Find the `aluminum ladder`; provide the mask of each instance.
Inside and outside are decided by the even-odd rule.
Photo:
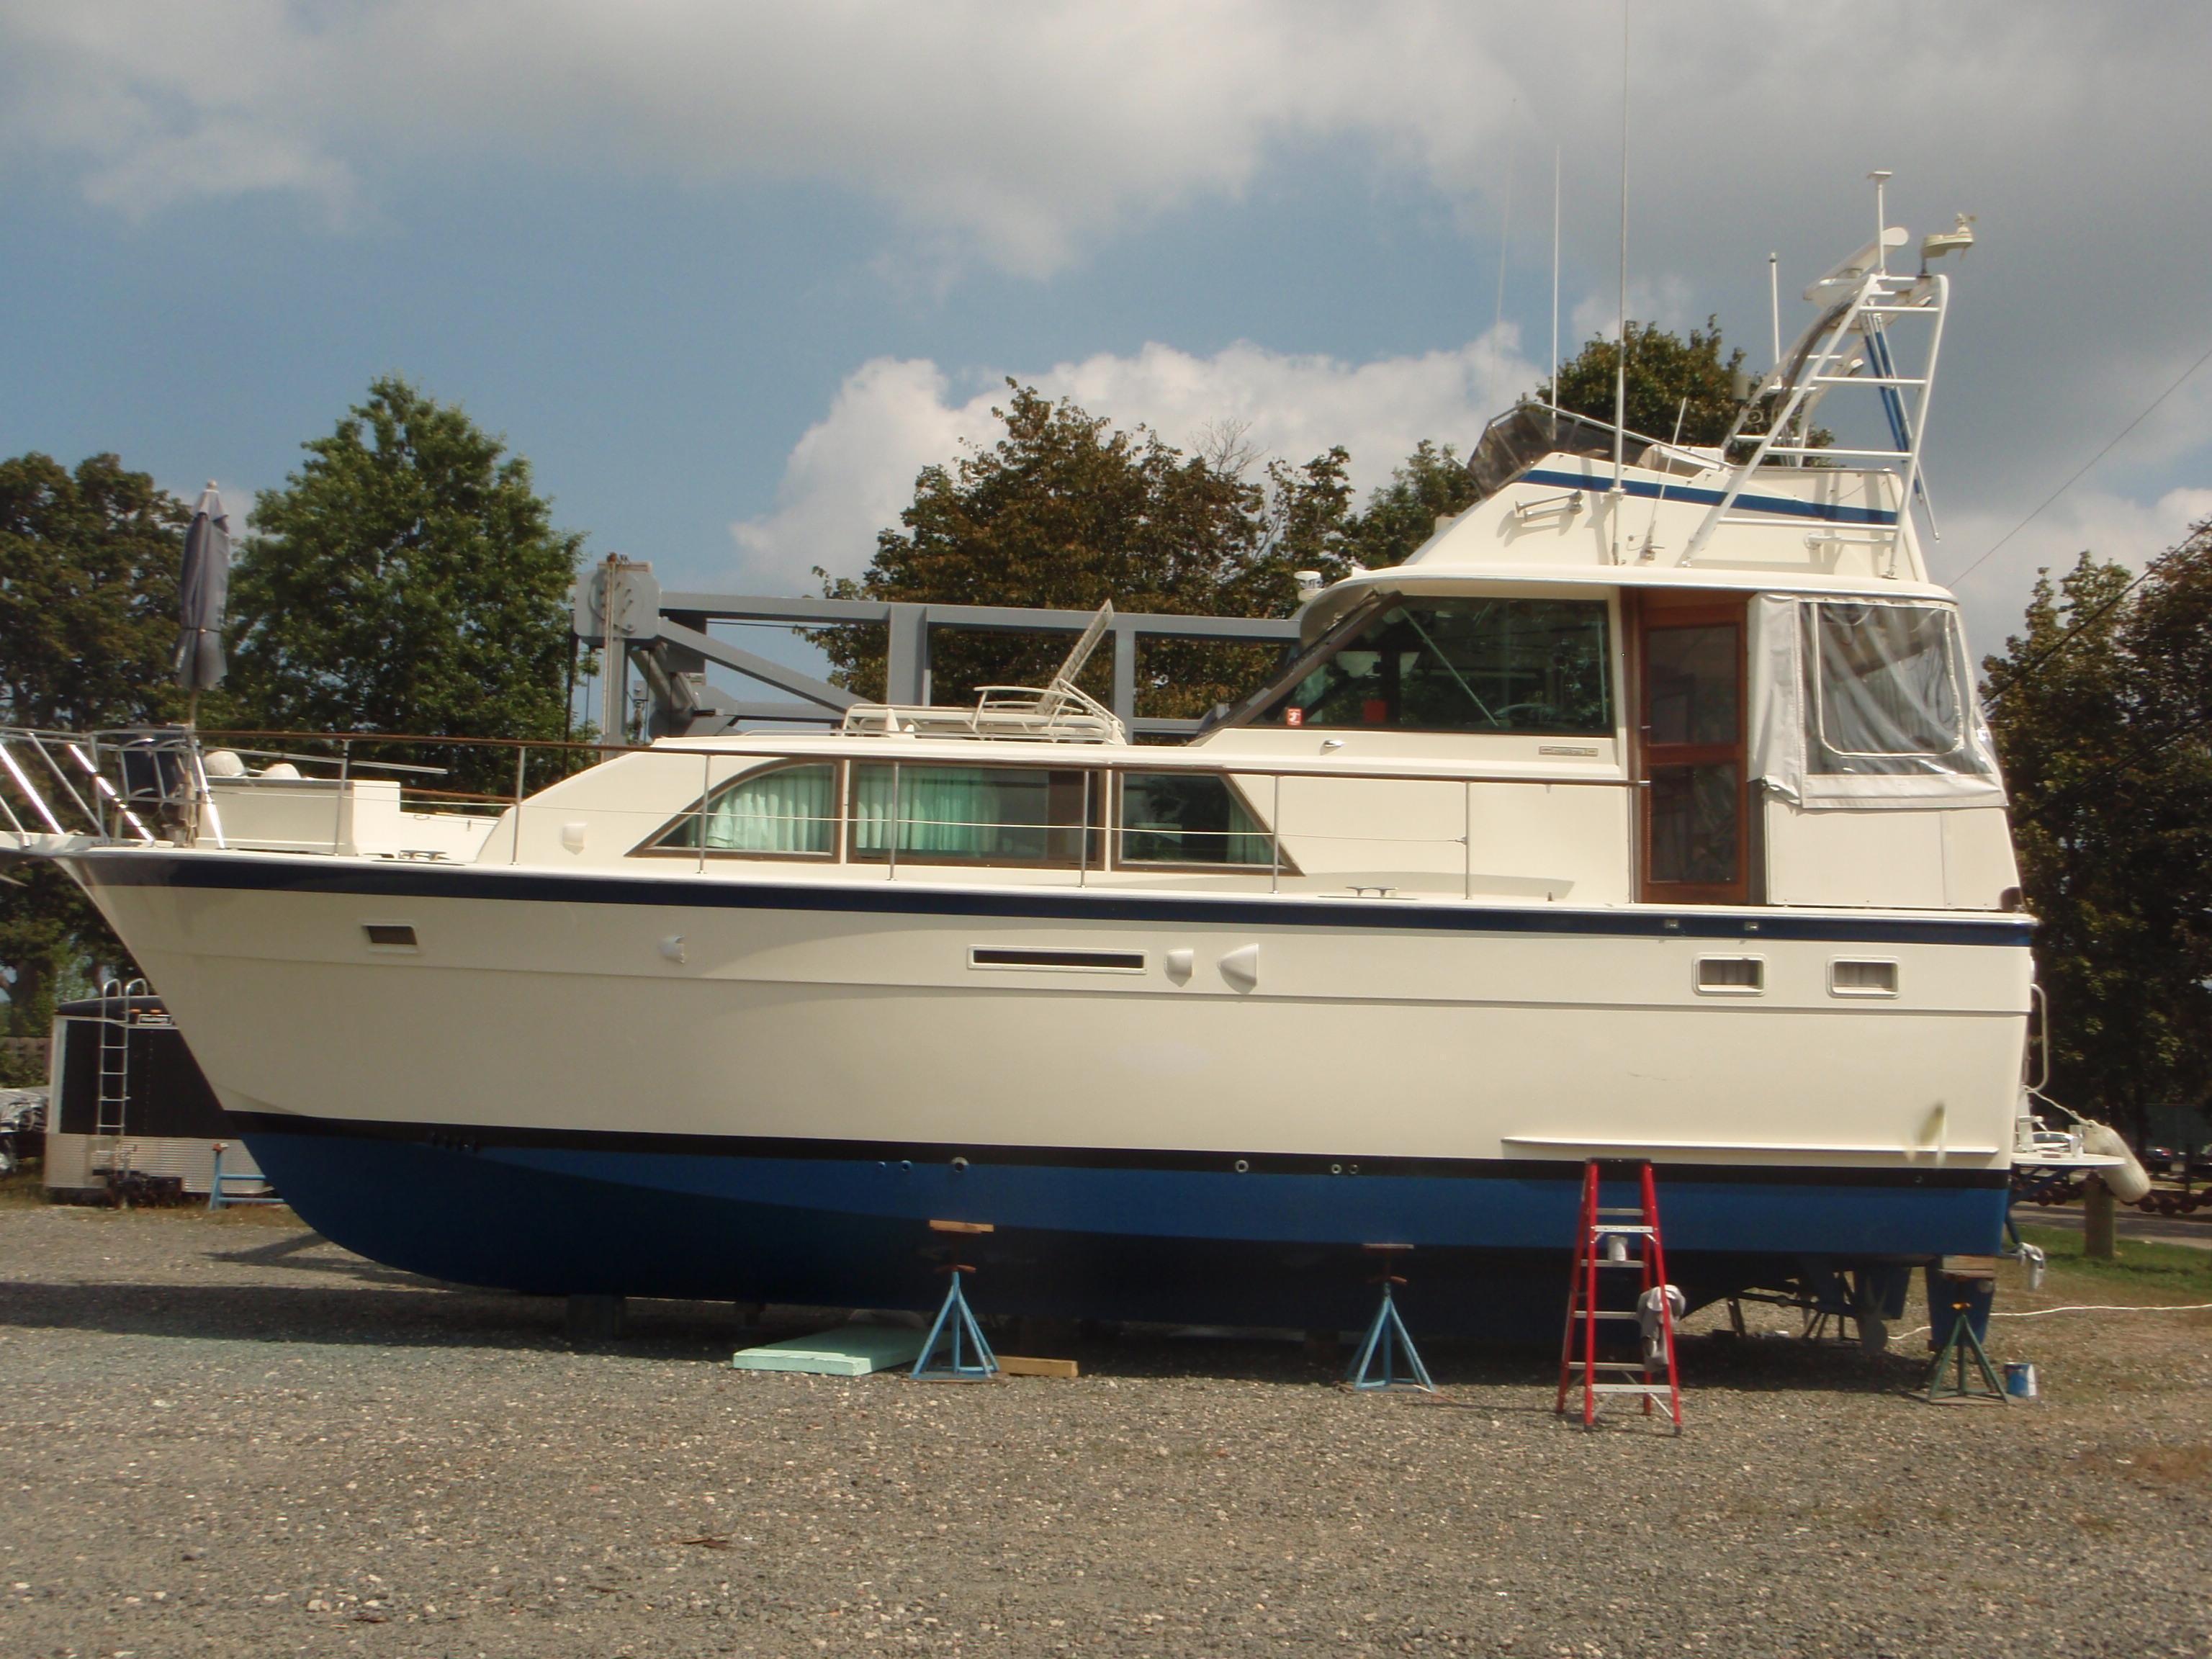
[[[134,999],[149,994],[148,984],[142,977],[124,981],[111,978],[103,983],[101,992],[94,1137],[117,1142],[126,1131],[131,1069],[131,1035],[137,1023]],[[110,1146],[111,1167],[114,1148]]]
[[[1582,1425],[1594,1426],[1601,1399],[1620,1395],[1639,1399],[1644,1414],[1651,1416],[1656,1401],[1679,1435],[1683,1425],[1674,1323],[1683,1305],[1680,1294],[1667,1279],[1653,1167],[1648,1161],[1637,1165],[1638,1205],[1608,1207],[1602,1203],[1604,1176],[1598,1159],[1585,1164],[1554,1413],[1565,1414],[1572,1390],[1580,1387]],[[1607,1344],[1601,1334],[1626,1323],[1635,1346],[1633,1359],[1621,1358],[1619,1342]],[[1635,1291],[1630,1305],[1623,1305],[1623,1290]]]

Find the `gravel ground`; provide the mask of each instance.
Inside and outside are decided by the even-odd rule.
[[[109,1212],[0,1203],[0,1654],[36,1656],[284,1653],[396,1655],[1450,1653],[1497,1656],[2212,1654],[2212,1315],[2067,1316],[2001,1326],[1996,1354],[2040,1362],[2047,1395],[2039,1406],[1932,1407],[1905,1398],[1921,1364],[1708,1333],[1685,1342],[1689,1432],[1671,1440],[1627,1413],[1594,1436],[1554,1420],[1545,1357],[1437,1349],[1441,1398],[1352,1396],[1296,1344],[1137,1335],[1074,1345],[1085,1377],[968,1388],[737,1374],[725,1362],[750,1334],[729,1308],[642,1304],[623,1342],[574,1348],[547,1301],[450,1290],[362,1262],[276,1213]],[[2007,1283],[1999,1306],[2138,1298],[2057,1272],[2039,1297]]]

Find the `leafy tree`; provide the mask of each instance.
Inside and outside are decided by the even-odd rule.
[[[924,469],[899,529],[881,532],[870,568],[859,580],[822,578],[830,597],[1089,609],[1110,598],[1120,609],[1285,617],[1297,604],[1293,572],[1312,568],[1333,580],[1354,568],[1400,564],[1434,533],[1437,519],[1463,511],[1475,498],[1474,483],[1455,447],[1425,439],[1360,507],[1346,479],[1351,456],[1340,446],[1298,467],[1276,459],[1252,477],[1253,454],[1237,425],[1208,433],[1196,454],[1183,454],[1141,426],[1128,430],[1011,381],[1002,437],[950,465]],[[1630,323],[1630,425],[1671,435],[1680,399],[1689,398],[1683,442],[1717,444],[1735,418],[1739,349],[1725,356],[1717,324],[1680,337],[1652,324]],[[1150,646],[1139,667],[1139,702],[1146,714],[1190,715],[1242,695],[1268,671],[1273,652],[1177,641]],[[940,702],[963,701],[982,683],[1036,683],[1051,673],[1065,653],[1066,638],[939,634],[932,644],[933,694]],[[1611,422],[1615,348],[1595,338],[1558,376],[1561,405]],[[884,643],[854,630],[823,630],[812,636],[830,657],[838,682],[870,696],[882,694]],[[1103,692],[1110,669],[1102,659],[1085,673],[1087,689]]]
[[[1727,437],[1741,409],[1736,394],[1745,356],[1743,349],[1725,349],[1717,319],[1709,316],[1706,325],[1680,337],[1650,322],[1627,321],[1626,427],[1630,434],[1672,441],[1679,416],[1682,445],[1705,447],[1720,445]],[[1614,416],[1616,345],[1601,337],[1593,337],[1573,360],[1559,368],[1555,395],[1541,399],[1610,426]],[[1746,422],[1745,434],[1755,436],[1765,431],[1771,401],[1762,401]],[[1803,441],[1820,448],[1833,443],[1833,433],[1814,426]]]
[[[280,490],[261,496],[232,578],[233,671],[227,688],[236,719],[260,729],[401,732],[458,737],[557,738],[564,734],[568,595],[584,538],[553,528],[550,503],[533,491],[529,465],[454,405],[441,404],[398,378],[382,378],[329,435],[306,442],[307,460]],[[512,787],[512,758],[447,748],[428,757],[454,769],[456,786],[495,792]],[[403,750],[378,749],[379,758],[404,759]]]
[[[1437,519],[1463,511],[1476,497],[1474,480],[1453,446],[1425,439],[1394,472],[1391,482],[1375,489],[1364,509],[1348,518],[1342,538],[1347,552],[1361,564],[1373,569],[1401,563],[1434,533]]]
[[[2022,632],[1985,662],[1992,725],[2005,765],[2027,906],[2039,918],[2038,970],[2051,1000],[2056,1097],[2142,1132],[2152,1105],[2204,1090],[2212,1072],[2212,754],[2207,751],[2206,636],[2212,632],[2212,526],[2201,526],[2136,584],[2124,568],[2084,555],[2055,586],[2046,572],[2036,586]]]
[[[1717,319],[1709,318],[1705,329],[1692,329],[1686,338],[1650,322],[1627,321],[1626,331],[1628,348],[1625,424],[1630,432],[1670,440],[1680,413],[1683,444],[1709,446],[1722,442],[1737,416],[1736,380],[1746,354],[1739,347],[1723,358],[1723,342]],[[1618,346],[1601,337],[1590,339],[1573,360],[1559,367],[1549,403],[1610,425],[1614,417]]]
[[[0,462],[0,723],[80,730],[168,721],[183,708],[171,675],[171,654],[177,632],[177,576],[187,507],[110,454],[91,456],[72,471],[34,452]],[[45,1036],[51,1024],[57,988],[72,967],[88,960],[121,964],[128,959],[80,890],[53,865],[16,866],[0,890],[0,959],[9,979],[9,1030],[17,1036]]]
[[[899,529],[882,532],[869,569],[859,580],[823,579],[830,597],[1089,609],[1111,599],[1119,610],[1250,616],[1287,615],[1297,602],[1296,569],[1316,568],[1333,578],[1349,570],[1342,544],[1348,494],[1341,449],[1297,467],[1274,462],[1258,482],[1247,477],[1251,459],[1231,433],[1212,455],[1185,455],[1146,428],[1115,429],[1109,421],[1011,382],[1002,437],[947,465],[925,468]],[[1140,662],[1140,694],[1147,714],[1190,716],[1243,693],[1273,658],[1269,650],[1200,641],[1159,641]],[[939,633],[932,644],[933,695],[940,702],[961,702],[984,684],[1041,684],[1056,667],[1070,643],[1065,637]],[[825,630],[817,636],[843,685],[878,696],[884,683],[883,641],[850,630]],[[1086,688],[1103,694],[1111,669],[1102,655],[1085,673]]]
[[[0,722],[77,730],[172,720],[184,707],[171,677],[171,654],[178,631],[177,587],[182,532],[190,511],[143,473],[128,471],[112,453],[88,458],[72,471],[35,452],[0,462]]]

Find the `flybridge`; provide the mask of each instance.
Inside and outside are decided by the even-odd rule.
[[[1869,544],[1886,548],[1893,574],[1909,514],[1903,503],[1917,501],[1935,524],[1923,473],[1923,451],[1949,295],[1948,276],[1929,269],[1934,261],[1972,246],[1971,219],[1961,214],[1954,230],[1924,238],[1918,271],[1902,276],[1887,270],[1889,252],[1909,243],[1909,231],[1884,225],[1875,239],[1804,289],[1805,299],[1823,307],[1742,407],[1724,449],[1749,441],[1752,446],[1686,548],[1681,562],[1693,563],[1721,526],[1732,522],[1731,508],[1753,506],[1743,497],[1753,476],[1776,459],[1802,467],[1814,459],[1902,468],[1899,509],[1890,514],[1887,534],[1869,532]],[[1809,443],[1811,415],[1829,392],[1840,388],[1871,390],[1876,393],[1892,441],[1889,447],[1847,448]],[[1917,374],[1901,372],[1892,333],[1909,325],[1923,328]],[[1771,410],[1765,431],[1751,440],[1745,430],[1756,411]]]
[[[1487,565],[1585,563],[1673,569],[1796,571],[1816,577],[1925,580],[1911,507],[1917,504],[1931,536],[1936,526],[1923,465],[1929,415],[1949,298],[1949,278],[1932,265],[1973,244],[1970,219],[1961,215],[1955,228],[1923,239],[1919,269],[1905,275],[1889,270],[1890,256],[1911,240],[1905,228],[1888,227],[1803,290],[1817,313],[1786,352],[1778,348],[1773,368],[1744,390],[1735,422],[1719,446],[1694,446],[1616,430],[1613,423],[1544,404],[1525,404],[1491,422],[1468,461],[1480,495],[1410,562],[1442,566],[1478,561]],[[1837,390],[1874,393],[1888,445],[1854,447],[1814,442],[1815,413]]]

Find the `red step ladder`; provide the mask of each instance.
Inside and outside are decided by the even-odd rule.
[[[1564,1415],[1571,1390],[1580,1383],[1583,1426],[1593,1425],[1603,1395],[1638,1396],[1647,1417],[1658,1401],[1678,1434],[1683,1425],[1674,1324],[1681,1305],[1680,1293],[1667,1279],[1653,1168],[1648,1161],[1638,1165],[1640,1205],[1607,1208],[1601,1204],[1602,1177],[1599,1161],[1590,1160],[1585,1169],[1555,1411]],[[1628,1324],[1637,1344],[1635,1360],[1620,1358],[1619,1344],[1612,1345],[1614,1358],[1601,1357],[1600,1331]],[[1621,1305],[1623,1291],[1634,1289],[1633,1305]]]

